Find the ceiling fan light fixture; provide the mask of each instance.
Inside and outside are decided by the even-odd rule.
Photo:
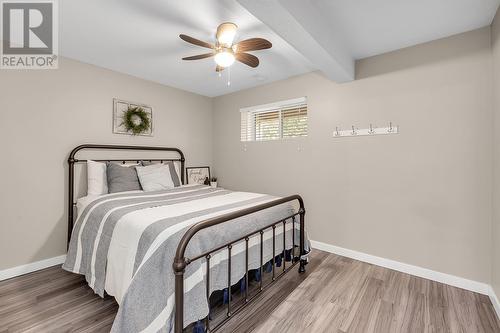
[[[219,73],[230,66],[237,61],[250,67],[255,68],[259,66],[259,59],[254,55],[246,52],[269,49],[272,47],[272,43],[264,38],[251,38],[239,41],[235,43],[237,28],[236,24],[230,22],[226,22],[219,25],[216,32],[216,41],[212,44],[180,33],[179,37],[186,42],[191,44],[210,49],[212,52],[181,58],[188,61],[203,59],[213,57],[217,65],[215,71]]]
[[[235,61],[235,57],[233,53],[227,50],[223,50],[225,51],[218,52],[215,56],[215,63],[221,67],[227,67],[231,66],[234,62]]]
[[[236,35],[237,29],[237,25],[233,23],[229,22],[225,22],[227,23],[223,23],[218,27],[216,37],[219,44],[224,46],[229,47],[233,44],[234,39]]]

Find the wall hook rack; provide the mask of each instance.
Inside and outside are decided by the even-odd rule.
[[[385,135],[395,134],[399,134],[399,126],[395,126],[391,121],[388,125],[389,126],[385,127],[378,128],[371,123],[367,128],[362,129],[356,128],[353,124],[350,130],[343,130],[338,126],[335,127],[335,131],[333,133],[333,137],[337,138],[342,137],[364,136]]]

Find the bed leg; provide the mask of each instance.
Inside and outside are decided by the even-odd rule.
[[[307,262],[305,259],[303,259],[306,254],[305,249],[305,210],[303,206],[302,202],[299,210],[300,218],[300,258],[299,273],[304,273],[305,271],[305,266]]]
[[[184,302],[184,273],[186,265],[185,260],[181,259],[175,258],[173,266],[175,277],[175,328],[174,326],[175,333],[183,333],[184,316],[183,318]]]
[[[302,260],[301,258],[299,266],[299,273],[305,273],[305,266],[307,262],[305,261],[307,260]]]

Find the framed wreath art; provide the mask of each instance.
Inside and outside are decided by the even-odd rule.
[[[152,107],[138,103],[129,102],[121,100],[114,99],[113,118],[113,133],[120,134],[147,136],[152,136],[153,131],[152,114]]]

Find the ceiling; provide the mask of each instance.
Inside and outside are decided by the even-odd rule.
[[[60,0],[61,22],[61,55],[88,63],[211,97],[221,95],[273,81],[308,72],[314,69],[304,57],[236,2],[223,0],[90,0]],[[182,57],[208,52],[207,49],[191,45],[181,40],[178,36],[183,33],[205,41],[214,41],[217,26],[224,21],[233,21],[239,26],[237,39],[241,40],[251,37],[264,37],[273,43],[273,49],[251,52],[262,61],[258,68],[254,69],[239,63],[232,66],[230,71],[225,71],[220,78],[216,72],[213,58],[194,61],[181,61]],[[231,76],[231,85],[227,87],[228,75]]]
[[[347,47],[355,59],[360,59],[379,54],[468,31],[490,25],[494,17],[500,1],[496,0],[387,0],[380,1],[323,0],[319,1],[312,1],[324,15],[325,19],[336,23],[335,27],[342,35],[350,37],[346,40]]]
[[[60,32],[61,36],[60,55],[210,97],[222,95],[319,69],[328,77],[338,82],[353,81],[355,60],[483,27],[491,24],[500,0],[380,0],[376,1],[330,0],[128,0],[67,0],[59,2],[61,14]],[[260,58],[261,64],[255,70],[237,62],[220,77],[216,74],[214,60],[182,61],[182,57],[207,52],[203,49],[181,41],[178,36],[182,33],[213,43],[216,27],[223,21],[232,21],[239,26],[237,40],[253,37],[264,37],[273,43],[273,49],[251,52]]]

